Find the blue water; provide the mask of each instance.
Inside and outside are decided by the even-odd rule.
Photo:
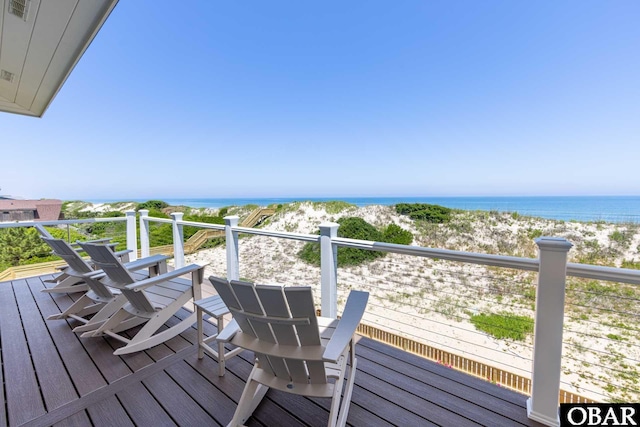
[[[543,197],[334,197],[315,197],[305,198],[301,197],[281,198],[212,198],[162,199],[172,205],[183,205],[197,208],[202,207],[217,208],[234,205],[239,206],[250,204],[255,204],[261,206],[307,200],[314,201],[323,201],[340,200],[351,203],[357,206],[378,205],[393,205],[399,203],[430,203],[458,209],[508,212],[517,212],[521,215],[560,220],[621,222],[640,223],[640,196],[547,196]],[[96,200],[92,202],[110,202],[114,200]],[[146,200],[133,200],[141,202]]]

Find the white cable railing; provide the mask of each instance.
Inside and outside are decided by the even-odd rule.
[[[71,226],[93,224],[126,223],[122,232],[122,236],[115,237],[122,237],[126,243],[126,248],[135,252],[131,254],[130,260],[136,260],[135,251],[138,245],[137,241],[136,220],[136,215],[135,211],[127,211],[124,217],[111,217],[97,218],[75,219],[56,220],[44,221],[27,221],[5,222],[0,222],[0,230],[14,228],[27,228],[39,226],[50,226],[55,227],[66,226],[68,236],[71,236]],[[113,230],[110,230],[110,237],[113,237]]]

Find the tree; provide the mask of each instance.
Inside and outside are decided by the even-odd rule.
[[[40,239],[38,232],[33,228],[20,227],[16,228],[11,228],[0,230],[0,264],[3,268],[53,259],[49,246]]]

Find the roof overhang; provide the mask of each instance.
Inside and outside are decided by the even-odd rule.
[[[0,0],[0,111],[41,117],[119,0]]]

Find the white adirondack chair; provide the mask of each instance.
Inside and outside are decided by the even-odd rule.
[[[76,275],[70,274],[66,271],[69,265],[57,268],[62,271],[54,278],[45,280],[46,283],[53,283],[55,286],[43,289],[40,291],[47,293],[66,293],[83,292],[89,290],[89,286],[85,282],[84,278]],[[40,233],[42,238],[53,239],[53,237],[42,225],[38,224],[33,227]],[[115,252],[121,261],[128,263],[130,250],[124,250],[122,251]],[[115,244],[109,243],[111,239],[100,239],[88,241],[90,243],[100,243],[108,246],[115,251]],[[73,246],[78,244],[73,244],[71,246]]]
[[[92,330],[98,327],[126,303],[126,299],[119,290],[113,289],[107,286],[100,280],[106,276],[101,270],[97,271],[69,244],[65,240],[41,237],[52,249],[53,253],[67,262],[68,266],[64,272],[69,276],[84,281],[89,290],[64,311],[58,314],[49,316],[46,320],[54,320],[72,318],[84,324],[73,329],[77,333]],[[149,268],[149,277],[167,272],[166,261],[168,257],[161,255],[155,255],[124,264],[129,271],[136,271]],[[120,330],[126,330],[142,322],[125,322],[120,325]],[[89,319],[84,317],[94,313],[97,313]]]
[[[199,299],[201,292],[200,288],[204,273],[204,266],[194,264],[169,272],[137,281],[127,269],[107,247],[95,244],[79,242],[80,246],[87,252],[94,262],[107,276],[101,280],[106,285],[119,289],[128,301],[106,321],[93,331],[84,332],[81,337],[94,337],[108,335],[127,344],[113,353],[119,355],[140,351],[157,345],[179,334],[196,322],[196,312],[172,327],[158,332],[167,321],[192,298]],[[119,324],[131,318],[138,318],[147,323],[130,339],[118,334],[120,329]],[[178,278],[191,272],[191,282]]]
[[[357,365],[355,354],[355,332],[365,310],[369,293],[351,290],[341,320],[316,317],[311,287],[284,287],[277,285],[260,285],[239,281],[230,281],[210,276],[211,282],[233,315],[233,320],[217,339],[255,352],[256,360],[229,427],[245,424],[269,388],[296,394],[314,397],[331,397],[332,401],[328,426],[344,426],[347,418]],[[346,382],[345,377],[348,360],[351,367]]]

